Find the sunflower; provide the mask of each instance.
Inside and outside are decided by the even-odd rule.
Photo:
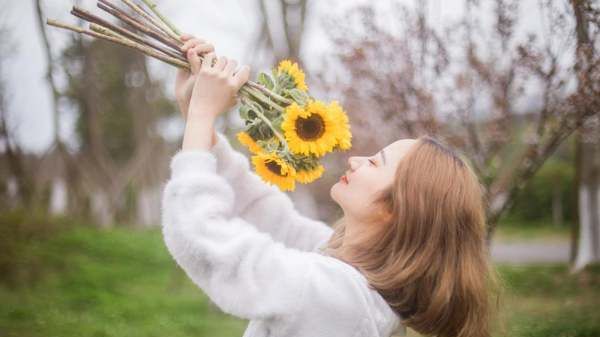
[[[303,170],[299,170],[297,171],[296,180],[300,182],[301,183],[306,184],[311,182],[319,178],[323,174],[324,170],[324,166],[319,164],[319,165],[311,169]]]
[[[282,190],[287,191],[293,191],[295,188],[295,183],[296,171],[294,167],[278,156],[274,153],[261,152],[251,157],[251,159],[256,171],[265,182],[276,185]]]
[[[333,101],[329,104],[328,109],[330,113],[335,119],[337,128],[336,137],[338,145],[341,150],[347,150],[351,148],[351,142],[352,134],[351,134],[349,121],[347,115],[337,101]]]
[[[281,125],[283,131],[289,147],[292,153],[308,155],[313,154],[319,157],[332,150],[337,143],[337,137],[336,133],[338,129],[335,118],[321,101],[309,101],[304,109],[294,102],[286,108],[284,119]]]
[[[289,75],[293,80],[297,89],[306,92],[308,88],[305,82],[305,75],[303,71],[299,68],[298,64],[289,60],[284,60],[279,63],[278,68],[279,73],[283,72]]]
[[[246,146],[251,153],[256,154],[257,154],[263,151],[262,149],[256,142],[247,132],[242,131],[237,133],[237,138],[239,142]]]

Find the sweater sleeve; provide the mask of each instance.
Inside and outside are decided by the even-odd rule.
[[[234,213],[242,218],[255,225],[258,230],[269,234],[276,240],[289,247],[305,251],[313,251],[327,241],[333,232],[332,228],[323,222],[301,215],[294,206],[289,196],[275,187],[264,182],[250,167],[248,158],[233,148],[226,137],[218,131],[215,145],[209,150],[217,157],[217,172],[227,180],[235,190],[235,198]]]
[[[171,160],[170,166],[171,176],[164,186],[162,201],[162,228],[164,241],[169,252],[195,284],[200,287],[215,304],[225,312],[246,319],[264,319],[279,315],[293,314],[307,282],[310,257],[316,254],[286,247],[282,243],[274,241],[270,235],[261,232],[244,220],[234,215],[232,211],[234,192],[229,183],[216,173],[217,159],[212,153],[202,150],[180,150]]]

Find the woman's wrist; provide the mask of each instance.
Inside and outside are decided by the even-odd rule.
[[[181,113],[185,120],[185,116],[186,116],[189,109],[189,106],[185,101],[181,100],[177,100],[177,104],[179,109]]]
[[[214,127],[215,117],[210,115],[192,114],[190,110],[186,123],[183,140],[182,150],[210,150],[214,144]]]

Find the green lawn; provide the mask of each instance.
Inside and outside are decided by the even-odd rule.
[[[558,241],[569,242],[571,234],[571,229],[569,224],[553,225],[551,219],[530,221],[524,221],[519,219],[508,217],[504,217],[497,226],[494,236],[495,239],[506,241],[539,241],[539,240],[548,242],[553,241]]]
[[[160,234],[157,230],[147,231],[116,230],[104,231],[82,228],[70,230],[38,247],[31,247],[53,268],[45,268],[40,282],[32,288],[26,287],[15,289],[0,288],[0,336],[36,336],[45,337],[92,336],[96,337],[105,336],[149,337],[154,336],[241,336],[248,321],[221,314],[175,265],[163,244]]]
[[[567,265],[551,265],[521,266],[498,266],[506,285],[506,292],[504,299],[502,315],[505,319],[506,328],[509,336],[570,337],[595,337],[600,336],[600,312],[598,308],[600,304],[600,266],[595,265],[585,270],[577,276],[569,275]]]
[[[40,241],[31,241],[19,255],[20,268],[37,270],[32,284],[14,287],[0,286],[0,336],[40,337],[101,336],[173,336],[241,336],[247,323],[219,312],[175,265],[165,248],[158,230],[139,231],[120,229],[105,231],[79,227]],[[502,275],[508,285],[502,313],[506,318],[508,336],[556,336],[567,337],[600,336],[600,268],[594,267],[577,276],[569,276],[566,267],[562,265],[520,267],[499,266]]]

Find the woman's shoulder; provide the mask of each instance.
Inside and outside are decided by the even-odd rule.
[[[360,296],[364,291],[360,274],[357,274],[352,271],[353,267],[338,259],[327,255],[316,252],[308,252],[311,262],[309,265],[310,270],[307,270],[308,276],[308,282],[304,295],[315,301],[321,301],[334,306],[340,306],[344,307],[343,303],[351,304],[356,305],[356,297]]]
[[[312,262],[309,265],[307,285],[304,292],[307,302],[312,302],[321,306],[329,307],[333,310],[345,311],[349,314],[354,314],[358,313],[366,307],[374,303],[367,298],[372,295],[364,277],[356,268],[334,257],[314,252],[310,253]]]
[[[370,326],[371,329],[377,329],[382,336],[389,335],[390,331],[400,329],[400,322],[399,318],[388,304],[376,290],[370,287],[367,279],[357,268],[339,259],[329,256],[316,253],[310,266],[307,285],[304,294],[306,303],[312,307],[316,306],[337,312],[335,316],[341,319],[347,318],[359,320]]]
[[[312,332],[308,335],[333,335],[342,333],[351,335],[363,326],[366,318],[364,308],[368,304],[364,296],[364,291],[359,277],[351,272],[345,263],[333,257],[315,252],[307,252],[304,256],[311,261],[305,266],[307,274],[301,295],[298,299],[298,306],[294,316],[296,322],[302,322],[302,329]]]

